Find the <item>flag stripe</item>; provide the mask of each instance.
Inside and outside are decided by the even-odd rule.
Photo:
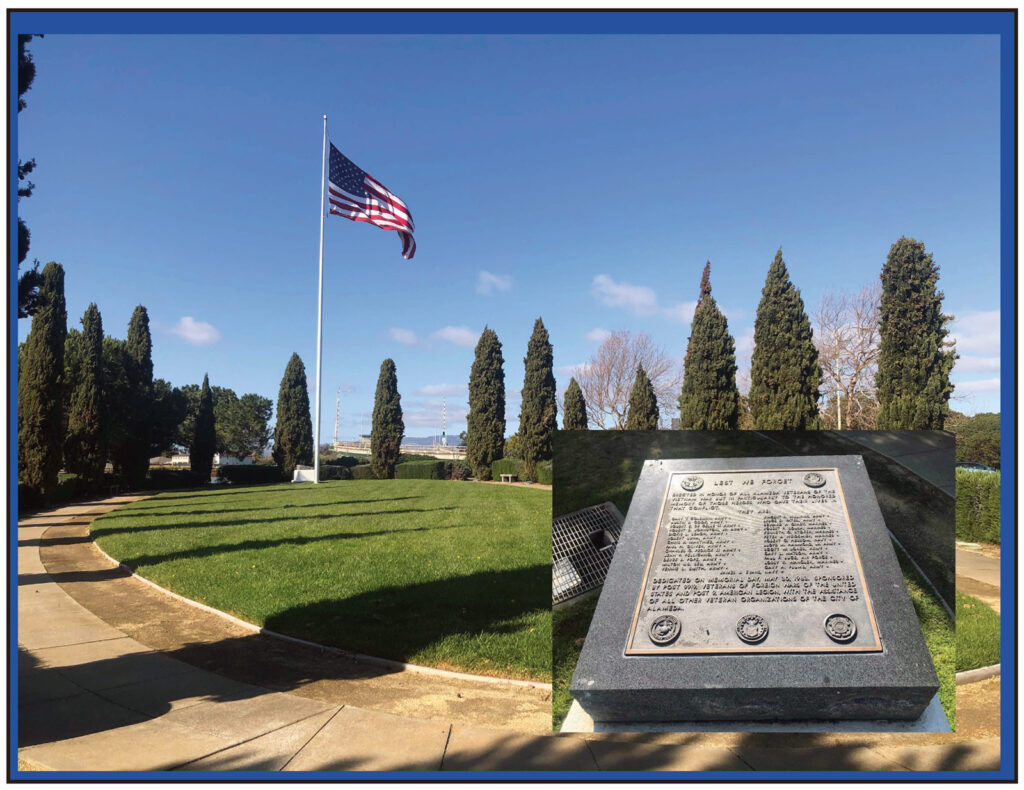
[[[413,234],[415,228],[411,213],[406,204],[383,185],[344,156],[332,143],[330,149],[328,200],[330,204],[329,214],[371,224],[385,230],[394,230],[398,232],[402,245],[402,256],[410,260],[417,250]]]

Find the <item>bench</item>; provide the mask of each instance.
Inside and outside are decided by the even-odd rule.
[[[514,482],[518,479],[516,474],[501,474],[501,483],[509,483]]]

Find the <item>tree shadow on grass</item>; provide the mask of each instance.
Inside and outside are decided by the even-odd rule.
[[[246,519],[213,520],[184,523],[173,523],[136,526],[104,526],[104,522],[98,521],[91,526],[91,533],[96,539],[115,534],[133,534],[154,531],[225,527],[259,524],[274,524],[285,521],[318,521],[369,516],[384,516],[457,510],[456,506],[455,507],[417,508],[370,511],[363,511],[351,513],[331,513],[310,515],[280,516]],[[192,515],[184,512],[183,517]]]
[[[428,531],[435,532],[442,530],[461,528],[466,525],[446,525],[374,530],[354,532],[337,532],[312,536],[297,536],[260,540],[245,540],[240,542],[190,548],[178,551],[161,554],[143,554],[132,556],[123,556],[120,561],[131,568],[156,565],[181,559],[195,559],[238,551],[259,550],[282,546],[301,546],[317,542],[357,539]],[[63,581],[58,573],[53,581]]]
[[[415,662],[412,658],[425,649],[456,635],[460,646],[469,643],[470,659],[477,662],[484,656],[496,671],[519,661],[485,637],[511,634],[524,629],[522,617],[550,610],[550,564],[540,564],[506,570],[490,570],[408,585],[384,587],[345,598],[324,600],[289,608],[268,617],[265,628],[320,643],[390,659]],[[541,650],[546,654],[545,674],[550,671],[550,643],[546,642]],[[451,664],[458,664],[460,647],[452,647]],[[499,651],[487,656],[488,648]],[[546,639],[538,633],[531,638]]]
[[[166,507],[148,507],[127,512],[119,511],[112,511],[111,519],[168,518],[177,515],[217,515],[227,513],[250,513],[264,511],[289,510],[303,508],[323,507],[327,505],[334,505],[379,504],[384,501],[390,502],[423,498],[416,496],[390,497],[386,499],[370,499],[323,502],[315,502],[303,504],[283,504],[264,507],[253,507],[197,510],[188,509],[183,511],[177,503]]]

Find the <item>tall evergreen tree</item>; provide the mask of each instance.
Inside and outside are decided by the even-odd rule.
[[[571,378],[565,394],[563,421],[563,430],[586,430],[588,425],[585,400],[581,389],[575,378]]]
[[[104,427],[103,380],[103,333],[101,316],[96,304],[91,303],[81,319],[82,333],[69,333],[65,356],[66,386],[68,390],[67,427],[64,443],[65,468],[70,472],[77,473],[86,490],[96,490],[102,482],[106,456]]]
[[[657,430],[660,416],[653,385],[642,365],[638,365],[637,371],[630,397],[625,430]]]
[[[709,262],[705,267],[700,286],[700,298],[694,313],[684,364],[684,376],[679,404],[680,412],[680,428],[686,430],[736,430],[739,418],[739,394],[736,384],[735,344],[728,332],[727,322],[711,294]]]
[[[469,383],[469,412],[467,418],[466,460],[472,467],[477,478],[483,480],[491,480],[491,466],[493,462],[502,458],[504,450],[505,416],[505,394],[503,364],[500,341],[494,331],[485,327],[476,347]]]
[[[294,352],[287,364],[280,386],[276,414],[275,439],[272,455],[284,478],[290,480],[297,465],[313,465],[313,432],[305,368],[299,355]]]
[[[122,460],[126,454],[125,446],[130,440],[130,421],[128,417],[132,411],[134,394],[128,375],[129,362],[125,341],[108,336],[103,338],[102,349],[102,394],[104,435],[103,442],[106,449],[107,459],[111,461],[115,475],[122,474]]]
[[[525,373],[519,422],[519,434],[521,442],[523,465],[521,473],[527,480],[536,480],[536,463],[552,458],[552,435],[557,426],[556,384],[553,374],[553,349],[541,318],[537,318],[528,345],[527,354],[524,359]]]
[[[126,362],[126,371],[131,392],[129,408],[125,416],[128,426],[128,434],[121,446],[120,466],[127,485],[133,489],[143,485],[148,470],[152,428],[151,420],[154,402],[153,383],[152,343],[147,309],[139,304],[132,313],[125,342]]]
[[[36,312],[19,358],[18,385],[18,431],[19,453],[18,463],[19,479],[37,496],[47,498],[55,492],[62,460],[63,432],[63,399],[62,386],[67,317],[64,290],[64,270],[60,264],[51,261],[42,270]]]
[[[821,374],[811,328],[799,291],[792,283],[779,248],[769,269],[756,315],[754,333],[754,349],[751,362],[751,385],[748,399],[754,430],[786,430],[821,429],[821,421],[818,411],[819,390]]]
[[[926,253],[924,244],[913,239],[902,237],[891,248],[881,273],[882,291],[880,310],[880,346],[876,379],[879,408],[876,423],[877,429],[942,429],[949,410],[948,403],[953,387],[949,377],[956,358],[955,351],[946,346],[948,316],[942,313],[943,292],[937,290],[939,270],[930,253]]]
[[[190,464],[192,472],[201,475],[204,480],[209,480],[212,470],[216,439],[215,420],[212,396],[207,375],[204,375],[195,422],[195,432],[189,449],[190,457]]]
[[[389,479],[395,477],[395,468],[399,460],[401,442],[404,434],[404,424],[398,389],[395,362],[390,358],[384,360],[381,366],[375,396],[375,402],[373,411],[370,447],[371,451],[371,470],[377,479]]]
[[[700,293],[696,307],[700,307],[706,297],[710,295],[711,291],[710,276],[710,261],[706,261],[706,263],[702,273],[700,284]]]

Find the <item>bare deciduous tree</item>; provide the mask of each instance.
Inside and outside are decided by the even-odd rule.
[[[879,325],[880,285],[865,286],[855,294],[831,292],[824,294],[814,319],[814,337],[823,374],[821,389],[824,403],[822,414],[826,429],[874,429],[878,405],[875,390],[875,381],[880,343]]]
[[[626,423],[630,395],[634,382],[638,365],[642,364],[653,385],[661,414],[662,424],[667,426],[676,407],[681,381],[679,365],[645,333],[633,334],[627,331],[616,331],[606,338],[588,363],[579,367],[574,374],[583,392],[589,421],[592,428],[623,429]]]

